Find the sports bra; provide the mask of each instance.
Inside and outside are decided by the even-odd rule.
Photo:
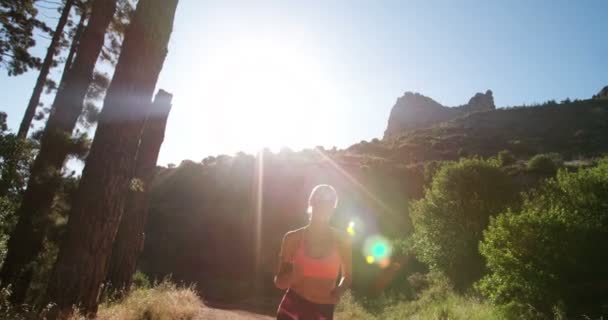
[[[341,265],[341,258],[338,251],[337,244],[334,243],[331,253],[321,258],[312,258],[306,254],[305,249],[304,241],[306,241],[303,235],[302,235],[293,260],[294,266],[302,276],[315,278],[332,279],[337,279]]]

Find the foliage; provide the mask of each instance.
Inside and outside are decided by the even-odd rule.
[[[32,262],[34,273],[28,291],[27,303],[33,306],[40,307],[46,303],[44,294],[47,288],[48,280],[50,274],[58,252],[60,242],[65,232],[70,208],[78,187],[79,177],[74,176],[74,171],[71,174],[62,176],[60,186],[56,193],[55,198],[48,217],[50,224],[48,227],[46,238],[43,243],[43,247],[36,259]]]
[[[557,156],[554,154],[540,154],[531,158],[528,162],[527,166],[528,170],[536,173],[548,175],[552,175],[556,173],[558,169]]]
[[[349,293],[345,294],[336,308],[336,318],[347,320],[374,320],[429,319],[434,320],[453,319],[457,320],[462,319],[496,320],[501,319],[519,319],[511,316],[501,308],[496,307],[475,297],[463,296],[455,293],[449,285],[447,279],[443,279],[437,275],[431,275],[432,285],[421,293],[417,299],[411,301],[395,300],[389,297],[381,297],[375,302],[380,308],[374,307],[370,309],[366,306],[370,303],[357,298]]]
[[[336,318],[340,319],[351,320],[349,319],[374,320],[378,318],[374,316],[364,308],[362,304],[358,301],[353,294],[349,291],[344,294],[341,298],[340,303],[336,307]]]
[[[141,270],[155,279],[172,273],[174,279],[188,283],[196,282],[205,297],[223,297],[228,300],[241,298],[249,294],[255,280],[267,284],[265,293],[276,292],[272,280],[281,239],[285,232],[304,226],[307,222],[306,201],[312,187],[319,183],[330,183],[340,190],[340,201],[332,222],[335,227],[345,230],[350,220],[356,220],[353,254],[355,288],[366,287],[380,268],[366,263],[361,248],[366,237],[377,232],[390,239],[395,239],[412,229],[407,207],[408,199],[421,197],[423,181],[422,166],[404,166],[381,159],[357,156],[351,158],[347,152],[334,153],[310,150],[294,152],[284,151],[278,153],[264,152],[262,158],[242,153],[232,156],[208,157],[201,162],[185,161],[175,168],[160,168],[151,189],[149,215],[146,230],[146,243],[141,259]],[[257,229],[250,227],[256,223],[261,218],[260,249],[256,249]],[[262,190],[258,190],[256,181],[260,166],[264,167]],[[257,280],[251,276],[255,270],[256,256],[263,270]],[[258,214],[256,208],[258,191],[261,195],[263,210]],[[355,188],[352,178],[366,188]],[[220,285],[220,281],[231,285]],[[364,163],[368,169],[361,169]]]
[[[498,153],[497,158],[499,163],[502,167],[514,164],[516,161],[516,159],[512,153],[508,150],[503,150]]]
[[[6,123],[6,114],[0,111],[0,171],[1,175],[0,184],[0,189],[2,193],[0,196],[0,263],[3,261],[6,254],[8,237],[16,222],[16,218],[14,213],[21,198],[21,194],[25,185],[26,181],[29,176],[29,167],[33,157],[33,153],[35,145],[33,141],[29,140],[24,140],[17,138],[15,134],[9,132]]]
[[[100,320],[111,319],[133,320],[146,319],[195,319],[200,317],[204,307],[203,303],[194,290],[190,287],[180,287],[166,280],[150,288],[139,288],[131,292],[125,299],[117,301],[112,301],[101,304],[96,318]]]
[[[142,272],[138,270],[133,274],[132,285],[134,290],[135,289],[149,289],[151,288],[151,284],[149,278]]]
[[[38,68],[41,62],[40,58],[32,56],[29,50],[35,45],[34,34],[34,30],[39,29],[47,33],[51,34],[52,30],[37,18],[38,11],[35,6],[36,0],[23,0],[19,1],[9,0],[0,0],[0,67],[5,68],[9,76],[19,75],[33,68]]]
[[[579,316],[583,314],[590,316],[608,313],[608,294],[603,280],[608,279],[608,207],[608,159],[604,159],[595,167],[572,173],[561,170],[555,179],[549,180],[537,191],[530,194],[520,211],[507,211],[493,220],[480,247],[481,252],[487,260],[491,273],[482,280],[478,286],[495,303],[527,305],[546,315],[554,313],[555,309],[565,309],[568,315]]]
[[[478,243],[482,238],[482,233],[488,224],[490,217],[516,204],[518,197],[510,178],[498,168],[495,163],[478,159],[464,159],[457,162],[444,164],[435,175],[430,188],[426,190],[424,198],[413,203],[411,211],[411,215],[414,226],[414,247],[419,259],[429,264],[433,269],[443,271],[458,289],[465,289],[484,274],[484,262],[477,249]]]
[[[0,172],[1,176],[0,183],[0,196],[6,196],[11,197],[10,201],[16,201],[25,187],[25,183],[29,174],[29,167],[32,162],[36,145],[34,141],[20,139],[14,134],[8,131],[6,123],[7,116],[4,112],[0,112]]]
[[[142,287],[131,291],[129,295],[120,300],[107,300],[100,305],[95,319],[102,320],[112,320],[116,319],[127,320],[154,319],[201,319],[205,307],[201,300],[192,287],[179,286],[166,279],[149,287]],[[8,301],[10,290],[3,287],[0,291],[0,319],[22,320],[31,319],[47,319],[49,306],[37,311],[26,304],[17,309]],[[70,315],[69,320],[84,320],[88,318],[74,310],[74,314]]]
[[[9,238],[10,233],[16,223],[14,215],[16,204],[15,202],[10,200],[10,198],[6,197],[0,197],[0,265],[4,259],[6,255],[7,249],[7,242]]]

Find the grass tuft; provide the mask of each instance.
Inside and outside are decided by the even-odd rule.
[[[178,319],[182,320],[197,319],[201,318],[204,305],[195,291],[190,287],[179,287],[167,280],[150,288],[138,288],[131,292],[128,296],[121,300],[107,302],[100,305],[96,319],[103,320],[117,319],[126,320],[163,320]],[[84,317],[75,315],[69,320],[84,320]]]

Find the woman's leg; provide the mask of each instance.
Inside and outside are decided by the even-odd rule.
[[[318,316],[319,314],[318,319],[321,320],[333,320],[335,305],[329,304],[318,304],[317,306]]]
[[[277,320],[333,320],[335,305],[329,304],[315,304],[303,298],[292,291],[288,291],[284,296],[279,306],[277,313]]]
[[[289,289],[283,297],[277,311],[277,320],[299,320],[298,313],[298,301],[294,297],[292,293],[291,295]]]

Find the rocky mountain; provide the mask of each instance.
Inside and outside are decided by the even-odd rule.
[[[605,86],[605,87],[601,89],[598,93],[599,94],[594,95],[593,98],[598,99],[608,99],[608,86]]]
[[[396,103],[391,110],[387,128],[384,135],[385,138],[399,133],[405,130],[429,127],[441,122],[447,121],[459,116],[478,111],[494,110],[496,108],[494,102],[492,90],[488,90],[484,93],[477,93],[471,98],[467,104],[454,107],[448,107],[444,106],[432,99],[418,93],[410,92],[406,92],[402,97],[398,98]]]
[[[484,157],[491,157],[503,150],[508,150],[519,158],[526,159],[541,153],[558,153],[566,160],[600,157],[608,153],[608,99],[595,98],[584,100],[565,100],[560,103],[551,100],[537,106],[520,106],[497,109],[485,112],[472,112],[432,126],[407,130],[381,140],[365,141],[347,148],[351,153],[387,159],[400,163],[412,164],[433,161],[453,160],[472,155]]]

